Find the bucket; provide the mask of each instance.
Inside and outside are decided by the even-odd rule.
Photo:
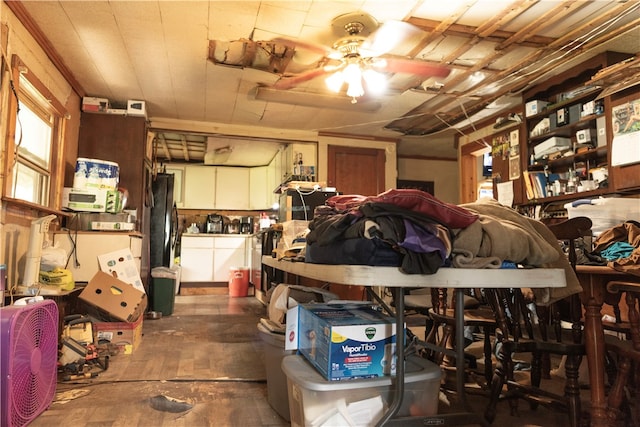
[[[229,297],[244,297],[248,296],[249,280],[249,271],[248,267],[231,267],[229,274]]]

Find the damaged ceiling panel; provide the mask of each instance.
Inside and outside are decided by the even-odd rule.
[[[294,53],[294,49],[281,44],[270,42],[242,39],[228,42],[212,40],[209,41],[209,60],[215,64],[243,68],[248,67],[277,74],[284,73],[292,58]]]

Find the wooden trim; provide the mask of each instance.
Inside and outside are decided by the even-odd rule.
[[[397,160],[403,159],[407,160],[417,160],[440,161],[446,161],[457,162],[457,158],[442,157],[432,156],[410,155],[397,155]]]
[[[1,171],[4,175],[2,192],[2,196],[8,196],[12,194],[13,178],[13,168],[15,165],[15,136],[18,106],[17,93],[14,82],[19,81],[19,72],[16,68],[10,67],[8,73],[10,77],[12,90],[9,92],[7,109],[3,114],[3,120],[6,116],[7,124],[6,124],[5,147],[5,162],[1,165],[2,169]]]
[[[5,176],[3,192],[4,197],[12,195],[13,177],[13,169],[15,165],[16,127],[17,127],[18,95],[20,91],[20,77],[22,73],[25,79],[47,100],[53,111],[47,111],[56,118],[52,130],[52,140],[49,173],[49,192],[46,206],[57,207],[61,196],[61,190],[64,184],[64,170],[65,162],[64,155],[65,133],[66,125],[65,121],[69,114],[66,109],[34,73],[29,72],[28,68],[18,55],[14,54],[11,59],[11,75],[12,85],[15,91],[10,93],[9,106],[7,113],[8,123],[6,141],[6,162],[2,165]]]
[[[41,81],[33,72],[30,72],[29,68],[18,55],[14,54],[12,57],[12,67],[15,71],[13,74],[14,78],[13,80],[14,86],[19,86],[19,76],[22,74],[27,81],[43,96],[47,99],[58,115],[65,117],[68,113],[65,107]]]
[[[27,227],[29,227],[32,220],[45,215],[53,214],[58,216],[58,225],[61,226],[61,219],[64,217],[71,217],[74,213],[61,211],[44,206],[17,199],[6,197],[2,197],[2,209],[0,210],[2,218],[0,219],[3,224],[15,224]],[[54,230],[58,227],[52,226],[52,230]]]
[[[34,38],[37,43],[45,52],[48,58],[80,97],[86,96],[86,92],[66,65],[52,44],[33,20],[31,16],[20,1],[4,1],[5,5],[11,10],[26,29],[29,34]]]
[[[318,134],[319,137],[331,137],[344,139],[357,140],[375,141],[382,142],[388,142],[397,144],[400,140],[397,138],[381,137],[375,136],[359,135],[355,135],[333,132],[323,131],[319,131]]]

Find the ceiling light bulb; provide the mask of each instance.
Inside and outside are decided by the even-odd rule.
[[[364,90],[362,84],[362,73],[359,65],[354,63],[347,65],[343,72],[343,77],[346,83],[348,84],[347,95],[353,98],[359,97],[364,95]]]
[[[387,86],[387,82],[386,78],[383,74],[378,72],[371,69],[366,69],[362,74],[367,86],[367,89],[370,91],[378,94],[384,92]]]
[[[337,71],[329,76],[325,79],[325,82],[328,88],[332,91],[338,93],[340,90],[344,82],[344,79],[341,71]]]
[[[345,81],[349,84],[355,83],[357,81],[361,80],[362,72],[359,63],[349,63],[345,68],[343,72],[343,76]]]

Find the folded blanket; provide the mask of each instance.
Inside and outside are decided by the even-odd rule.
[[[460,205],[479,214],[479,220],[464,229],[456,230],[453,249],[454,257],[454,265],[475,267],[481,265],[489,266],[495,264],[495,257],[501,261],[506,260],[529,266],[549,268],[561,268],[565,270],[567,286],[563,288],[535,288],[536,304],[547,305],[583,290],[572,268],[563,252],[554,234],[541,222],[525,216],[510,208],[502,205],[492,199],[482,199],[478,202]],[[518,283],[514,283],[514,287],[518,287]]]

